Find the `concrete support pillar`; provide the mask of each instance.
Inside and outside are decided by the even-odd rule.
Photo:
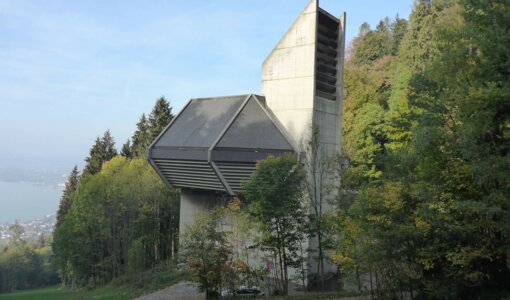
[[[213,191],[201,190],[182,189],[181,192],[180,206],[180,210],[179,233],[182,234],[188,225],[191,225],[194,221],[194,217],[197,213],[202,212],[208,212],[213,208],[219,205],[223,205],[226,198],[225,194]]]

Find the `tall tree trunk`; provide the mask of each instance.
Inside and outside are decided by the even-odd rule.
[[[75,272],[72,273],[74,273],[72,278],[72,282],[71,286],[72,284],[72,289],[75,290],[76,288],[76,282],[77,280]]]
[[[285,247],[283,249],[283,260],[284,272],[283,293],[286,297],[288,294],[288,274],[287,257]]]
[[[278,262],[280,269],[279,268],[280,278],[281,288],[282,288],[281,292],[283,292],[284,286],[284,282],[283,263],[282,251],[281,240],[281,236],[280,229],[278,221],[276,224],[277,240],[277,247],[278,257],[279,262]]]
[[[305,296],[307,293],[307,288],[305,282],[305,275],[304,258],[303,243],[300,239],[300,251],[301,259],[300,257],[301,263],[301,276],[303,289]]]
[[[371,295],[371,299],[374,299],[373,281],[372,276],[372,271],[370,267],[369,271],[370,283]],[[361,284],[359,280],[359,274],[358,277],[358,284],[360,290],[361,288]],[[356,268],[356,269],[358,273],[358,268]]]
[[[63,269],[63,273],[62,277],[61,286],[65,288],[66,286],[67,271],[67,267],[64,265]]]
[[[284,270],[283,275],[284,273],[283,282],[283,293],[286,297],[288,294],[288,272],[287,259],[286,248],[285,237],[283,236],[279,236],[281,237],[281,241],[283,256],[283,266]]]
[[[322,235],[320,230],[317,232],[318,236],[318,241],[319,259],[319,263],[318,268],[321,270],[318,273],[320,277],[321,283],[321,291],[323,292],[325,287],[324,276],[324,259],[322,245]]]

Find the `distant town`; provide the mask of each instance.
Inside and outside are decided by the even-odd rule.
[[[55,223],[56,218],[56,214],[50,214],[41,218],[29,221],[20,222],[17,223],[23,227],[23,235],[22,235],[25,240],[35,240],[42,235],[49,237],[52,234]],[[11,232],[9,228],[14,224],[12,223],[6,223],[4,224],[0,224],[0,245],[6,245],[11,237]]]

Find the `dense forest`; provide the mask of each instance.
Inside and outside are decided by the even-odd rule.
[[[172,259],[176,255],[179,211],[178,191],[166,187],[146,161],[145,157],[148,145],[173,118],[168,101],[163,97],[158,99],[149,117],[142,115],[132,138],[132,142],[128,140],[122,147],[120,154],[116,150],[114,140],[108,130],[99,138],[91,148],[83,173],[80,177],[76,168],[72,171],[64,191],[58,212],[53,241],[53,249],[56,265],[63,285],[73,287],[81,286],[94,287],[101,286],[120,276],[149,269],[164,261]]]
[[[380,292],[380,297],[391,295],[395,298],[420,295],[427,298],[499,298],[497,293],[509,288],[510,204],[510,31],[510,4],[506,1],[454,0],[421,0],[416,2],[409,23],[402,19],[382,20],[374,30],[364,25],[350,48],[345,70],[345,92],[343,130],[344,153],[350,161],[350,166],[342,175],[342,194],[339,214],[340,242],[334,258],[344,273],[356,274],[360,287],[363,274],[368,274],[371,288]]]
[[[173,118],[169,102],[163,98],[158,99],[151,113],[141,116],[134,134],[118,151],[109,130],[94,142],[81,175],[76,166],[71,172],[60,203],[53,240],[27,243],[16,235],[0,254],[0,291],[35,287],[55,283],[57,274],[65,287],[95,287],[104,285],[116,278],[146,270],[168,261],[176,262],[178,252],[203,290],[214,296],[225,286],[260,284],[262,276],[271,275],[275,289],[286,295],[289,280],[314,282],[320,287],[326,260],[338,265],[342,284],[383,299],[498,299],[510,295],[510,4],[504,0],[416,0],[409,20],[398,17],[384,19],[374,29],[365,23],[348,48],[344,71],[345,93],[343,112],[343,152],[322,162],[318,160],[315,129],[299,164],[294,156],[272,157],[259,163],[251,179],[243,185],[245,193],[207,215],[197,216],[197,221],[179,238],[179,191],[165,186],[145,160],[148,145]],[[338,175],[338,181],[332,186],[307,185],[302,165]],[[312,237],[318,239],[317,270],[306,270],[306,250],[301,247],[303,240]],[[275,267],[250,265],[248,252],[254,250],[274,258]],[[322,196],[312,195],[313,190],[327,195],[333,188],[339,191],[331,212],[322,209]],[[298,270],[292,279],[288,273],[289,267]]]

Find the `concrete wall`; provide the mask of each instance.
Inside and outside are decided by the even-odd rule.
[[[329,156],[341,151],[341,127],[343,91],[343,66],[345,42],[345,13],[340,16],[337,53],[336,100],[326,99],[316,95],[316,78],[317,66],[316,61],[318,37],[317,31],[318,25],[318,15],[320,10],[318,0],[312,0],[283,37],[264,62],[262,68],[262,89],[268,107],[287,131],[293,140],[298,152],[302,152],[304,144],[309,140],[311,125],[314,124],[319,127],[321,152]],[[336,192],[332,191],[323,201],[324,211],[333,208],[327,203],[336,198]],[[310,272],[317,272],[317,263],[313,256],[318,255],[314,253],[310,255],[308,265]],[[333,274],[337,272],[337,267],[331,263],[325,265],[325,272]],[[308,241],[308,248],[312,250],[317,249],[318,241],[313,238]],[[332,176],[324,179],[324,186],[338,181],[336,177]],[[308,173],[309,181],[313,174]],[[333,284],[337,278],[333,278]]]
[[[320,142],[326,146],[328,152],[337,152],[341,151],[342,123],[341,124],[342,116],[343,88],[344,88],[343,79],[344,54],[345,50],[345,13],[340,16],[338,44],[337,53],[337,80],[336,84],[337,90],[337,99],[334,101],[316,96],[314,103],[314,111],[313,122],[319,126],[321,135],[320,138]]]
[[[180,199],[180,213],[179,230],[181,234],[189,224],[190,226],[194,221],[194,216],[199,212],[206,212],[219,205],[224,205],[224,197],[220,193],[212,191],[198,190],[182,189]]]
[[[285,128],[296,145],[300,144],[304,133],[310,128],[313,116],[314,102],[315,58],[315,35],[317,19],[317,1],[310,2],[264,62],[262,68],[262,91],[266,99],[267,105]]]
[[[294,141],[295,146],[300,146],[307,137],[312,123],[319,126],[321,135],[320,140],[328,149],[328,151],[337,152],[341,150],[341,122],[343,91],[343,64],[345,41],[345,29],[344,14],[340,17],[340,21],[337,66],[337,100],[334,101],[316,96],[315,89],[317,36],[317,16],[319,9],[318,0],[312,0],[302,12],[291,27],[282,38],[263,63],[262,70],[262,92],[266,99],[267,106],[285,128]]]

